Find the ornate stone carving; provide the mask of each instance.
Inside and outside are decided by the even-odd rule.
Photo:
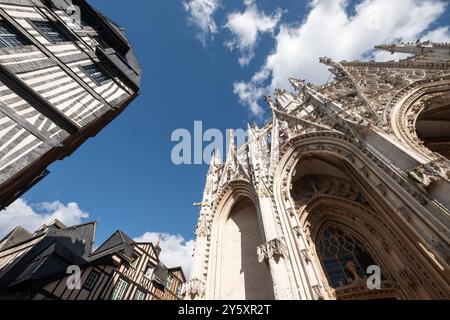
[[[207,237],[210,235],[211,227],[211,226],[206,216],[205,215],[201,215],[198,222],[196,230],[196,236],[199,237]]]
[[[280,240],[278,239],[274,239],[258,247],[257,250],[258,260],[260,263],[272,259],[276,259],[283,258],[287,256],[287,249],[286,245]]]
[[[309,249],[306,248],[301,250],[302,255],[306,262],[309,262],[307,263],[311,262],[311,258]]]
[[[294,195],[297,205],[308,203],[316,197],[325,195],[338,197],[357,202],[365,206],[368,205],[367,201],[358,189],[348,183],[348,181],[328,176],[322,176],[316,175],[310,178],[306,177],[302,180],[302,184],[296,188],[300,190],[300,194]]]
[[[312,286],[312,287],[314,295],[314,298],[317,300],[323,300],[324,298],[324,296],[322,292],[322,286],[320,285],[316,285]]]
[[[188,282],[184,285],[182,293],[183,297],[187,300],[196,300],[203,299],[205,295],[205,289],[206,285],[204,281],[197,278],[194,278]]]
[[[295,233],[297,236],[298,237],[300,237],[302,235],[301,226],[295,226],[293,229]]]
[[[433,246],[434,248],[437,252],[448,265],[450,265],[450,249],[448,245],[441,241],[433,241]]]
[[[441,197],[446,189],[430,188],[445,186],[450,177],[449,162],[427,148],[428,144],[421,141],[415,132],[418,115],[432,103],[438,92],[450,91],[450,63],[436,60],[431,53],[435,44],[421,47],[420,55],[397,62],[334,62],[328,58],[321,61],[332,66],[335,79],[324,86],[315,86],[291,78],[291,82],[301,94],[292,94],[280,90],[275,92],[276,100],[267,99],[273,117],[260,129],[253,125],[249,131],[249,142],[242,147],[236,148],[233,141],[225,164],[213,168],[215,184],[211,184],[205,201],[212,204],[202,212],[211,220],[230,190],[241,187],[245,182],[246,192],[257,203],[258,199],[269,198],[274,212],[273,219],[264,219],[282,240],[286,229],[291,231],[301,249],[299,254],[291,257],[297,266],[308,264],[308,269],[318,267],[309,261],[315,260],[314,242],[322,211],[329,218],[364,230],[364,234],[377,251],[385,278],[394,284],[375,293],[368,293],[361,275],[359,279],[355,267],[348,264],[346,271],[356,282],[336,294],[340,298],[352,298],[388,295],[402,297],[405,282],[411,287],[424,286],[423,292],[433,293],[433,297],[447,297],[445,280],[415,255],[421,250],[413,250],[414,244],[405,242],[402,230],[414,229],[423,242],[433,248],[429,253],[438,255],[448,262],[448,247],[442,242],[431,243],[433,239],[439,239],[438,231],[445,233],[448,204],[432,197],[435,190]],[[257,255],[260,262],[286,257],[288,251],[286,246],[279,238],[257,247]],[[209,243],[210,228],[206,219],[198,222],[197,237],[208,236],[208,243],[200,262],[204,265],[204,275],[210,271],[207,261],[212,254],[215,238]],[[326,170],[303,168],[295,174],[295,168],[305,159],[318,158],[341,171],[342,175],[331,173]],[[333,297],[333,290],[310,273],[308,283],[323,283],[325,287],[311,285],[309,289],[314,298]],[[431,161],[408,172],[409,180],[404,171],[414,159],[427,159]],[[279,272],[280,264],[272,264],[272,272]],[[442,53],[445,46],[437,48],[442,61]],[[309,171],[315,178],[308,181]],[[407,294],[414,298],[414,289]],[[407,219],[397,219],[396,214]],[[413,45],[407,50],[416,50]],[[399,271],[400,266],[409,266]],[[411,181],[416,181],[420,188]]]
[[[428,188],[434,183],[442,179],[449,180],[448,176],[450,172],[450,167],[447,160],[440,160],[438,161],[433,161],[419,166],[415,168],[409,172],[409,176],[417,182],[421,184],[426,188]]]
[[[308,245],[311,246],[312,242],[311,234],[311,230],[310,225],[307,224],[304,228],[305,239],[306,239]]]

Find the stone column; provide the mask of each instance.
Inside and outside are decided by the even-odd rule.
[[[275,212],[273,208],[271,200],[269,196],[263,195],[259,199],[262,220],[265,236],[268,242],[259,246],[257,250],[258,258],[261,263],[265,262],[271,273],[273,284],[275,299],[280,300],[287,300],[300,299],[296,295],[295,291],[292,289],[289,269],[287,263],[288,255],[288,251],[285,244],[280,240],[277,230]]]
[[[201,214],[197,227],[196,234],[196,241],[194,251],[192,267],[190,277],[190,281],[186,283],[183,291],[183,295],[186,300],[199,300],[204,299],[205,295],[206,287],[206,280],[203,274],[205,255],[207,251],[208,242],[208,238],[210,234],[210,226],[207,220],[206,215]]]

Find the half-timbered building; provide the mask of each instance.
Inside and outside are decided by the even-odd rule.
[[[141,70],[123,29],[82,0],[0,0],[0,208],[6,207],[41,179],[48,174],[47,167],[54,161],[63,159],[68,156],[90,137],[95,135],[126,108],[139,93]]]
[[[57,220],[51,224],[42,226],[33,234],[20,227],[13,230],[0,241],[0,299],[67,300],[179,300],[186,279],[181,267],[167,268],[159,258],[161,250],[159,244],[145,243],[136,243],[121,231],[117,231],[95,250],[92,250],[95,227],[95,223],[88,223],[68,228]]]

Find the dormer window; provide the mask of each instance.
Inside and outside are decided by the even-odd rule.
[[[179,298],[180,297],[182,296],[183,284],[181,283],[179,283],[176,290],[176,294]]]
[[[172,283],[173,285],[174,278],[172,274],[169,274],[167,279],[166,288],[170,290],[172,287]]]
[[[14,48],[24,46],[29,44],[23,36],[18,32],[11,27],[6,21],[2,20],[0,20],[0,48]]]
[[[136,268],[138,264],[139,260],[139,256],[137,254],[133,254],[130,261],[130,266],[134,268]]]

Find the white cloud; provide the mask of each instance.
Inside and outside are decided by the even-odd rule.
[[[329,76],[328,68],[318,63],[318,57],[327,56],[337,60],[358,60],[368,56],[372,57],[393,59],[392,56],[377,55],[371,50],[374,45],[402,41],[415,41],[426,33],[422,40],[427,37],[434,40],[448,39],[450,31],[446,28],[441,28],[434,30],[428,30],[433,22],[445,11],[448,1],[434,0],[404,0],[400,1],[384,0],[365,0],[356,6],[354,15],[350,15],[347,10],[350,2],[346,0],[315,0],[310,2],[310,9],[304,21],[296,25],[288,25],[282,24],[276,38],[276,47],[268,57],[258,73],[267,76],[263,79],[254,77],[248,82],[236,82],[234,91],[239,97],[240,102],[245,104],[255,115],[261,114],[257,99],[260,92],[269,92],[277,88],[288,88],[288,77],[297,77],[316,83],[324,83]]]
[[[450,42],[450,31],[449,27],[441,27],[427,33],[423,38],[423,40],[428,40],[434,42]]]
[[[242,67],[248,65],[255,55],[255,47],[262,33],[273,33],[281,18],[281,11],[279,10],[272,15],[266,15],[263,11],[259,11],[258,7],[254,2],[254,0],[245,0],[246,8],[244,12],[234,12],[227,15],[227,22],[225,26],[232,34],[233,39],[224,44],[231,50],[237,49],[240,52],[239,63]]]
[[[215,14],[220,5],[220,0],[188,0],[183,2],[183,6],[185,10],[188,14],[188,21],[199,29],[198,37],[204,45],[208,36],[213,34],[217,32],[217,26],[214,17]]]
[[[267,89],[262,85],[264,80],[268,78],[270,74],[268,70],[262,69],[261,71],[254,74],[250,82],[246,82],[242,81],[233,83],[234,93],[238,95],[240,103],[248,106],[252,114],[258,117],[262,117],[264,110],[259,106],[258,101],[263,95],[267,94]]]
[[[0,212],[0,237],[4,236],[18,226],[21,226],[31,232],[35,231],[36,229],[44,224],[48,224],[54,220],[57,219],[66,225],[71,226],[81,224],[83,219],[89,218],[89,214],[80,209],[77,203],[70,203],[66,205],[58,201],[47,203],[41,203],[34,205],[30,205],[23,199],[18,199],[4,211]]]
[[[167,267],[174,267],[181,266],[186,276],[189,277],[191,269],[192,257],[195,242],[194,240],[186,241],[181,235],[172,235],[165,233],[147,232],[141,236],[134,239],[133,240],[137,242],[151,242],[155,244],[160,241],[161,252],[160,259]]]

